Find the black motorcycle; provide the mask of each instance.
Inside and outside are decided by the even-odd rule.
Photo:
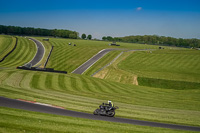
[[[97,109],[92,113],[95,115],[99,115],[111,117],[114,117],[115,113],[115,110],[120,108],[116,107],[118,106],[113,107],[109,107],[109,106],[103,103],[103,104],[99,106],[99,109]]]

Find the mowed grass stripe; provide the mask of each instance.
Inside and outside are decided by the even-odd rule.
[[[16,55],[12,55],[12,60],[10,60],[10,61],[5,63],[5,65],[9,65],[10,67],[11,64],[15,66],[18,62],[19,64],[19,58],[20,58],[22,53],[25,52],[26,53],[25,49],[26,48],[21,45],[24,44],[24,39],[19,39],[18,41],[18,45],[17,44],[18,49],[16,48],[15,50],[19,51],[18,52]],[[19,44],[20,48],[18,47]],[[17,51],[13,51],[15,52]]]
[[[41,89],[40,84],[39,85],[40,80],[42,80],[44,79],[41,79],[41,75],[37,74],[39,73],[34,73],[31,83],[31,87],[37,89]]]
[[[48,81],[47,78],[47,74],[45,73],[41,75],[40,75],[38,84],[40,89],[45,90],[50,89],[52,88],[46,88],[47,84],[51,84],[52,83]],[[52,85],[47,85],[50,86]]]
[[[20,86],[23,88],[31,89],[31,82],[34,75],[34,73],[30,73],[24,72],[24,74],[23,72],[24,76],[21,82]]]
[[[9,73],[5,72],[1,72],[0,75],[0,84],[5,80],[6,80],[9,75]]]
[[[46,76],[45,83],[45,88],[52,90],[54,89],[52,86],[53,80],[52,79],[52,75],[50,74],[44,74],[46,75],[45,78]],[[53,82],[56,83],[56,81]],[[54,77],[55,77],[55,76],[54,75]]]
[[[35,55],[36,49],[34,44],[25,38],[21,37],[18,37],[18,44],[16,48],[4,61],[0,63],[0,66],[8,67],[19,66],[24,64],[30,61],[33,57]]]
[[[68,86],[66,83],[69,79],[65,78],[67,76],[63,75],[59,74],[61,75],[58,75],[58,85],[60,89],[61,90],[66,91]]]
[[[19,88],[20,86],[21,80],[22,80],[24,75],[22,71],[18,71],[18,72],[13,73],[15,72],[9,74],[9,75],[3,82],[3,84],[7,84],[6,85]]]
[[[2,35],[0,35],[0,60],[8,54],[15,46],[16,42],[16,38],[14,37]]]
[[[7,66],[5,65],[10,66],[14,64],[19,60],[16,59],[20,56],[21,52],[20,50],[22,49],[23,51],[23,48],[21,44],[23,44],[21,42],[23,41],[20,39],[18,39],[18,44],[15,50],[0,64],[3,66]],[[12,54],[15,53],[16,53],[17,50],[17,54]]]

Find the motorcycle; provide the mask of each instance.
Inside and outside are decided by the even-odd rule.
[[[104,103],[100,105],[98,109],[97,109],[92,113],[95,115],[99,115],[103,116],[114,117],[115,113],[115,110],[120,108],[116,106],[114,107],[112,107],[106,106]]]

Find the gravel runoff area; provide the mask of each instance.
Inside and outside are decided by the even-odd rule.
[[[95,115],[86,113],[73,111],[68,110],[54,107],[37,104],[32,103],[18,100],[2,97],[0,97],[0,106],[5,107],[20,109],[32,111],[45,113],[52,114],[67,116],[83,118],[95,120],[100,120],[113,122],[126,123],[136,125],[149,126],[153,127],[157,127],[166,128],[183,130],[196,131],[200,131],[200,127],[188,126],[172,124],[161,123],[157,122],[144,121],[140,120],[129,119],[114,117],[97,116]]]

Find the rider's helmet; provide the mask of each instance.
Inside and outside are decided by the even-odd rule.
[[[112,101],[108,100],[108,104],[111,104],[111,102]]]

